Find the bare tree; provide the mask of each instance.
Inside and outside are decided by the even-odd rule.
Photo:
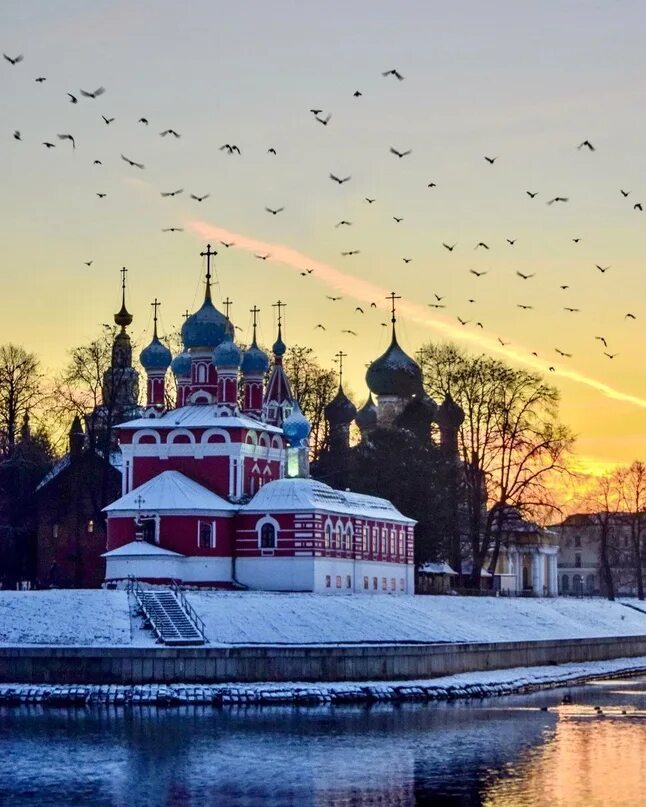
[[[629,467],[617,469],[614,474],[614,480],[617,488],[620,504],[629,527],[631,548],[638,598],[644,601],[644,590],[643,567],[644,558],[643,543],[643,534],[646,527],[646,464],[635,460]]]
[[[318,457],[327,439],[327,425],[324,415],[325,406],[333,399],[336,390],[337,380],[335,372],[321,367],[316,360],[312,348],[295,345],[289,348],[286,354],[284,364],[294,395],[298,401],[301,409],[311,424],[310,448],[313,461]]]
[[[615,599],[615,583],[613,571],[613,556],[617,551],[616,540],[617,536],[615,530],[621,505],[621,496],[618,486],[618,477],[614,474],[609,473],[598,477],[594,485],[585,498],[584,506],[588,513],[589,522],[598,529],[600,571],[607,598],[612,601]]]
[[[29,413],[41,402],[43,393],[43,377],[37,357],[20,346],[9,343],[0,347],[0,453],[6,456],[11,454],[16,444],[22,422]]]
[[[468,516],[468,534],[473,564],[471,585],[479,588],[482,568],[490,552],[489,570],[495,570],[504,528],[504,512],[511,506],[534,513],[538,509],[551,506],[550,488],[555,476],[567,473],[566,459],[573,443],[573,435],[558,420],[559,392],[545,383],[539,375],[507,366],[503,362],[484,355],[472,356],[449,344],[439,345],[431,343],[423,348],[420,355],[428,393],[439,400],[448,394],[462,407],[466,416],[458,434],[463,470],[465,504]]]

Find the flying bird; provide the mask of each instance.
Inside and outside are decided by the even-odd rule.
[[[141,117],[138,121],[138,123],[141,123],[148,126],[149,122],[145,117]]]
[[[240,156],[240,150],[238,146],[234,144],[233,145],[229,144],[224,144],[218,148],[221,151],[226,150],[230,156],[235,150]]]
[[[10,64],[14,66],[22,61],[24,57],[21,53],[15,57],[11,57],[6,54],[3,53],[3,55],[4,59],[8,61]]]
[[[46,81],[46,77],[42,76],[40,76],[35,79],[36,84],[37,83],[41,83],[45,81]]]
[[[642,203],[635,203],[635,204],[633,207],[634,211],[635,210],[643,211],[643,207]]]
[[[342,184],[350,180],[352,176],[343,177],[345,178],[340,178],[335,175],[331,173],[330,172],[329,177],[330,179],[338,183],[338,184]]]
[[[538,195],[539,192],[536,192],[526,191],[526,193],[529,197],[533,199],[534,198]]]
[[[476,249],[482,247],[488,250],[489,250],[489,246],[485,243],[484,242],[480,242],[473,248]]]
[[[63,140],[69,140],[72,144],[74,150],[75,148],[75,141],[74,137],[70,134],[57,134],[58,139]]]
[[[577,244],[580,242],[581,238],[579,237],[575,238],[572,238],[572,241]]]
[[[562,290],[566,290],[570,288],[570,286],[568,285],[561,285],[560,288]]]
[[[93,99],[101,95],[105,92],[105,87],[98,87],[94,92],[86,91],[80,88],[80,94],[84,97]]]
[[[315,115],[315,116],[320,114],[324,111],[321,109],[310,109],[309,111]]]
[[[437,187],[436,183],[432,182],[431,182],[427,184],[428,189],[429,188],[432,188]]]
[[[459,323],[463,326],[466,326],[471,321],[466,321],[462,319],[458,316],[457,319]]]
[[[577,146],[577,150],[581,150],[584,147],[588,148],[591,152],[595,150],[595,148],[590,141],[586,139],[581,143]]]
[[[70,99],[70,103],[75,104],[76,104],[78,103],[78,99],[72,94],[68,92],[67,95],[68,95]]]
[[[331,300],[332,301],[338,301],[342,299],[344,299],[340,296],[334,296],[326,295],[327,299]]]
[[[597,264],[598,265],[595,265],[598,270],[603,274],[608,271],[611,267],[609,266],[603,267]]]
[[[605,348],[607,348],[608,347],[606,339],[602,336],[595,336],[594,338],[602,343]]]
[[[407,258],[403,257],[402,259],[404,263],[408,264],[409,263],[412,261],[412,258]]]
[[[556,372],[556,368],[553,366],[549,366],[548,369],[551,372]]]
[[[228,242],[220,241],[220,244],[226,248],[229,248],[235,245],[235,243],[233,242]]]
[[[326,327],[320,323],[315,326],[315,329],[320,329],[325,331],[326,329]]]
[[[365,313],[363,308],[359,306],[358,305],[355,309],[355,312],[360,312],[358,313],[364,314]]]
[[[100,198],[105,198],[107,194],[105,193],[97,193],[96,195]]]
[[[570,358],[572,358],[572,354],[563,351],[558,348],[555,348],[555,352],[559,355],[563,357]]]
[[[376,201],[375,198],[372,198],[364,197],[365,201],[370,204],[374,203]]]
[[[624,318],[626,319],[627,318],[634,320],[636,320],[637,316],[633,314],[629,312],[630,313],[626,313]]]
[[[608,357],[609,359],[613,359],[618,355],[620,355],[617,353],[611,354],[607,352],[604,351],[604,355]]]
[[[396,223],[400,223],[402,220],[403,222],[403,217],[399,217],[393,216],[393,219]]]
[[[172,135],[177,139],[178,139],[182,136],[175,130],[170,128],[160,132],[160,137],[165,137],[170,134],[171,135]]]
[[[161,196],[164,197],[173,197],[182,193],[184,189],[180,189],[170,192],[161,192]]]
[[[317,115],[315,115],[315,119],[320,123],[325,126],[327,126],[331,118],[331,114],[332,113],[328,114],[326,118],[322,118]]]
[[[164,228],[163,227],[162,232],[182,232],[184,228],[176,227],[170,227],[168,228]]]
[[[267,260],[270,256],[270,254],[268,253],[264,255],[259,254],[255,254],[255,257],[261,260]]]
[[[564,197],[558,196],[553,198],[546,203],[547,205],[551,205],[555,203],[556,202],[564,202],[562,203],[569,201],[569,197]]]
[[[198,202],[201,202],[210,197],[210,193],[203,194],[205,195],[199,196],[194,194],[190,194],[190,198]]]
[[[386,77],[391,75],[398,79],[400,81],[404,80],[404,76],[396,69],[392,69],[382,72],[382,76]]]
[[[476,322],[476,326],[482,328],[480,329],[484,329],[484,325],[480,322]]]
[[[499,157],[489,157],[485,155],[484,158],[488,163],[493,165],[498,158]]]
[[[516,275],[525,280],[535,277],[535,273],[529,274],[525,274],[519,271],[516,271]]]
[[[524,310],[529,310],[533,309],[533,306],[529,305],[519,304],[517,304],[517,307]]]
[[[360,250],[348,250],[350,251],[341,252],[342,257],[343,256],[350,256],[361,253],[360,252]]]
[[[500,344],[500,345],[504,347],[509,345],[511,343],[503,341],[499,336],[497,339],[497,340]]]
[[[511,239],[507,238],[506,241],[512,246],[514,245],[517,239]]]
[[[347,226],[351,226],[352,222],[345,220],[341,220],[335,224],[335,228],[339,228],[338,227],[343,225]]]
[[[398,158],[402,158],[412,153],[412,149],[409,149],[401,152],[397,150],[393,147],[391,145],[390,150],[390,152],[398,157]]]
[[[437,301],[440,302],[444,299],[444,296],[441,296],[436,293],[434,293],[434,296]]]
[[[355,90],[353,94],[353,97],[357,98],[362,96],[362,94],[359,90]]]
[[[97,159],[93,161],[93,165],[102,165],[102,161]]]
[[[125,155],[121,154],[121,158],[126,162],[132,167],[136,167],[140,169],[144,169],[145,168],[144,164],[134,161],[126,157]]]
[[[55,144],[46,141],[42,143],[46,148],[50,149],[55,147]]]
[[[21,134],[19,130],[15,130],[13,134],[14,139],[21,141]]]
[[[277,157],[277,153],[275,148],[271,147],[267,150],[267,153],[272,154]]]
[[[458,244],[456,243],[455,243],[452,245],[447,244],[443,242],[442,244],[448,251],[452,252],[456,246]]]
[[[349,329],[344,329],[340,332],[356,336],[358,335],[357,332],[354,331]]]
[[[107,125],[111,124],[115,119],[114,117],[109,118],[103,115],[101,116],[105,123]]]
[[[281,212],[285,209],[284,207],[280,207],[276,209],[268,208],[270,207],[265,207],[265,210],[275,216],[276,215]]]
[[[93,261],[92,260],[84,262],[85,265],[89,267],[92,265]]]
[[[443,304],[435,303],[429,303],[428,306],[435,309],[443,309],[447,307]]]
[[[564,307],[564,310],[570,313],[576,313],[580,312],[580,308]]]
[[[473,269],[470,269],[469,272],[477,277],[480,277],[487,274],[487,271],[481,271],[479,272]]]
[[[628,196],[630,193],[630,191],[626,191],[622,189],[620,189],[620,192],[624,198],[628,197]]]

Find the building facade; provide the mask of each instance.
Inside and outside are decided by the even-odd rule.
[[[122,495],[106,507],[107,524],[106,581],[114,583],[132,576],[151,582],[178,580],[190,585],[333,593],[413,593],[413,522],[384,499],[338,490],[310,478],[307,443],[310,427],[295,401],[282,363],[285,352],[280,315],[272,360],[257,346],[255,320],[252,344],[245,352],[233,342],[234,328],[228,317],[216,309],[211,299],[210,246],[208,246],[205,302],[182,326],[183,353],[174,358],[158,338],[156,324],[153,339],[139,357],[147,375],[147,398],[144,416],[121,423],[116,429],[122,458]],[[169,366],[176,376],[177,408],[164,409],[166,376]]]

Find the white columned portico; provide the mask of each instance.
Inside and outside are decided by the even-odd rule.
[[[544,576],[544,556],[538,549],[532,554],[532,586],[534,596],[543,596]]]
[[[548,594],[550,597],[554,597],[558,596],[558,576],[557,553],[556,552],[548,554]]]

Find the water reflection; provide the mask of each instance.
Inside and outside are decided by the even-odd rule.
[[[529,696],[496,699],[472,705],[446,704],[395,707],[316,709],[245,709],[219,712],[201,707],[161,710],[156,708],[55,710],[32,708],[0,710],[0,802],[12,805],[129,805],[218,805],[234,807],[301,805],[433,805],[525,807],[615,805],[625,807],[642,804],[646,774],[646,719],[637,716],[646,706],[644,679],[573,689],[573,705],[558,707],[563,690]],[[602,706],[606,716],[596,716],[594,705]]]

